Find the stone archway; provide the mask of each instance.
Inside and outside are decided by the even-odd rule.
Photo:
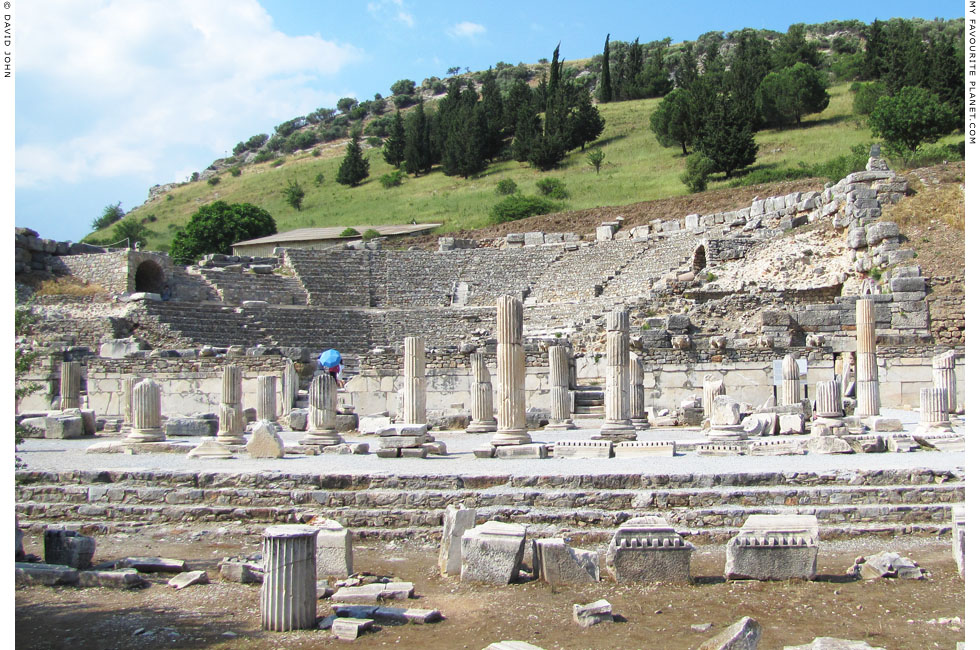
[[[163,293],[167,284],[164,272],[160,265],[156,262],[151,260],[146,260],[139,264],[135,272],[134,283],[134,292],[140,292]]]
[[[702,243],[695,250],[692,259],[692,271],[696,274],[707,267],[707,259],[705,247]]]

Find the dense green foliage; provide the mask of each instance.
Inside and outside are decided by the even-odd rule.
[[[192,264],[202,256],[211,253],[231,254],[233,243],[261,237],[277,233],[276,223],[267,210],[248,203],[228,204],[221,200],[202,207],[193,215],[185,228],[176,233],[170,251],[171,257],[177,262],[183,264]]]
[[[105,206],[101,215],[93,220],[92,225],[93,230],[99,230],[107,227],[120,220],[125,216],[125,212],[121,207],[121,201],[116,204],[110,204]]]
[[[339,236],[344,238],[360,236],[360,233],[355,229],[351,227],[347,227],[342,231],[340,232]]]
[[[401,185],[403,179],[406,174],[399,169],[397,169],[392,172],[383,175],[379,177],[379,182],[386,190]]]
[[[355,131],[352,136],[347,148],[346,154],[338,170],[336,178],[337,182],[352,187],[354,187],[369,176],[369,162],[364,158],[362,150],[360,146],[360,133]]]
[[[957,116],[950,107],[942,103],[936,95],[922,88],[914,87],[906,87],[893,97],[882,97],[878,102],[868,121],[873,133],[884,138],[886,142],[907,152],[914,153],[923,142],[933,142],[957,128]]]
[[[540,194],[549,198],[562,200],[570,197],[567,187],[560,179],[552,177],[539,179],[535,184],[538,189]]]
[[[686,168],[684,173],[681,177],[682,182],[687,186],[692,193],[703,192],[707,187],[707,183],[709,174],[714,171],[715,163],[711,160],[699,152],[696,152],[686,158]]]
[[[130,246],[134,246],[145,247],[151,234],[150,230],[140,221],[133,217],[122,220],[116,223],[112,231],[112,239],[117,242],[128,239]]]
[[[518,191],[517,184],[513,179],[505,178],[497,182],[495,189],[495,193],[502,196],[511,195]]]
[[[491,210],[491,220],[495,223],[502,223],[525,218],[530,216],[550,213],[559,210],[559,205],[545,198],[536,196],[527,196],[520,194],[515,194],[505,198],[493,206]]]
[[[828,84],[823,76],[810,64],[800,62],[792,66],[768,74],[762,81],[757,92],[757,103],[766,123],[772,126],[785,126],[789,124],[800,124],[803,116],[823,111],[829,103],[829,95],[826,90]]]
[[[305,191],[301,185],[294,179],[289,182],[289,183],[281,192],[287,203],[297,211],[301,210],[302,202],[305,195]]]
[[[692,103],[691,93],[683,88],[678,88],[671,91],[650,117],[650,128],[657,137],[658,142],[664,147],[681,146],[683,155],[687,155],[687,148],[693,141],[696,134],[695,127],[695,109]]]
[[[887,87],[882,82],[869,82],[865,83],[857,84],[857,88],[855,93],[853,102],[854,110],[857,114],[864,115],[870,115],[873,111],[879,99],[888,94]]]
[[[604,152],[600,149],[591,149],[587,157],[587,160],[590,165],[595,168],[596,174],[598,175],[601,167],[605,158]]]
[[[400,111],[396,111],[393,126],[389,136],[385,143],[382,154],[385,161],[389,164],[398,168],[405,159],[405,152],[406,138],[404,122]]]

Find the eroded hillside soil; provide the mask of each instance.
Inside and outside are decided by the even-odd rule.
[[[395,576],[415,583],[417,599],[395,605],[439,609],[447,619],[437,624],[386,626],[354,642],[338,641],[327,631],[268,632],[260,630],[259,586],[222,582],[216,570],[221,557],[259,552],[260,536],[247,535],[240,524],[219,528],[156,528],[129,535],[98,536],[95,562],[137,554],[188,559],[191,569],[206,569],[213,582],[176,591],[166,585],[167,576],[150,573],[151,587],[134,591],[33,586],[16,588],[16,648],[28,649],[220,648],[225,649],[356,647],[371,648],[481,649],[502,639],[521,639],[547,649],[624,648],[693,648],[742,616],[753,616],[764,627],[760,648],[775,649],[808,642],[819,635],[868,641],[872,646],[899,649],[951,648],[964,638],[964,583],[956,571],[948,534],[939,539],[910,537],[821,542],[817,581],[727,582],[723,579],[724,546],[699,546],[691,562],[695,585],[617,585],[605,576],[599,584],[557,588],[538,582],[496,587],[467,584],[440,576],[436,567],[438,547],[430,542],[355,541],[355,570]],[[931,574],[927,580],[852,581],[844,575],[856,556],[892,549],[916,561]],[[572,605],[592,602],[605,597],[625,620],[582,629],[572,621]],[[25,536],[25,551],[42,554],[40,535]],[[329,601],[318,601],[318,617],[329,614]],[[693,631],[692,624],[713,624],[707,632]]]

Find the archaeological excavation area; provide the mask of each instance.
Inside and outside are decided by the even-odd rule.
[[[17,344],[35,355],[17,382],[35,387],[18,402],[19,443],[14,486],[18,536],[16,615],[18,646],[50,647],[54,636],[79,647],[321,647],[325,644],[446,648],[952,648],[964,640],[965,470],[964,296],[961,277],[930,275],[887,210],[904,199],[908,183],[872,155],[867,168],[819,191],[760,198],[737,210],[624,226],[622,220],[595,223],[594,234],[525,232],[485,240],[444,237],[433,251],[400,239],[331,249],[276,248],[269,257],[210,255],[185,268],[163,254],[54,242],[22,228],[15,235],[19,305],[34,315]],[[340,383],[316,363],[327,348],[344,356]],[[41,292],[45,282],[67,283],[86,291]]]

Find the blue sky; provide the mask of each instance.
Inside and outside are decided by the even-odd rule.
[[[181,180],[229,153],[236,142],[321,106],[333,108],[340,97],[372,98],[376,91],[388,96],[393,81],[444,75],[450,66],[483,70],[500,62],[532,62],[548,56],[560,40],[565,59],[585,58],[600,52],[607,32],[613,40],[690,40],[707,31],[752,27],[784,31],[791,23],[892,17],[953,18],[963,16],[964,4],[959,1],[861,3],[824,0],[817,3],[777,2],[604,2],[564,1],[426,2],[411,0],[374,0],[369,2],[293,0],[14,0],[16,87],[14,141],[15,225],[32,227],[46,238],[80,240],[106,204],[120,202],[126,211],[143,203],[150,185]]]

